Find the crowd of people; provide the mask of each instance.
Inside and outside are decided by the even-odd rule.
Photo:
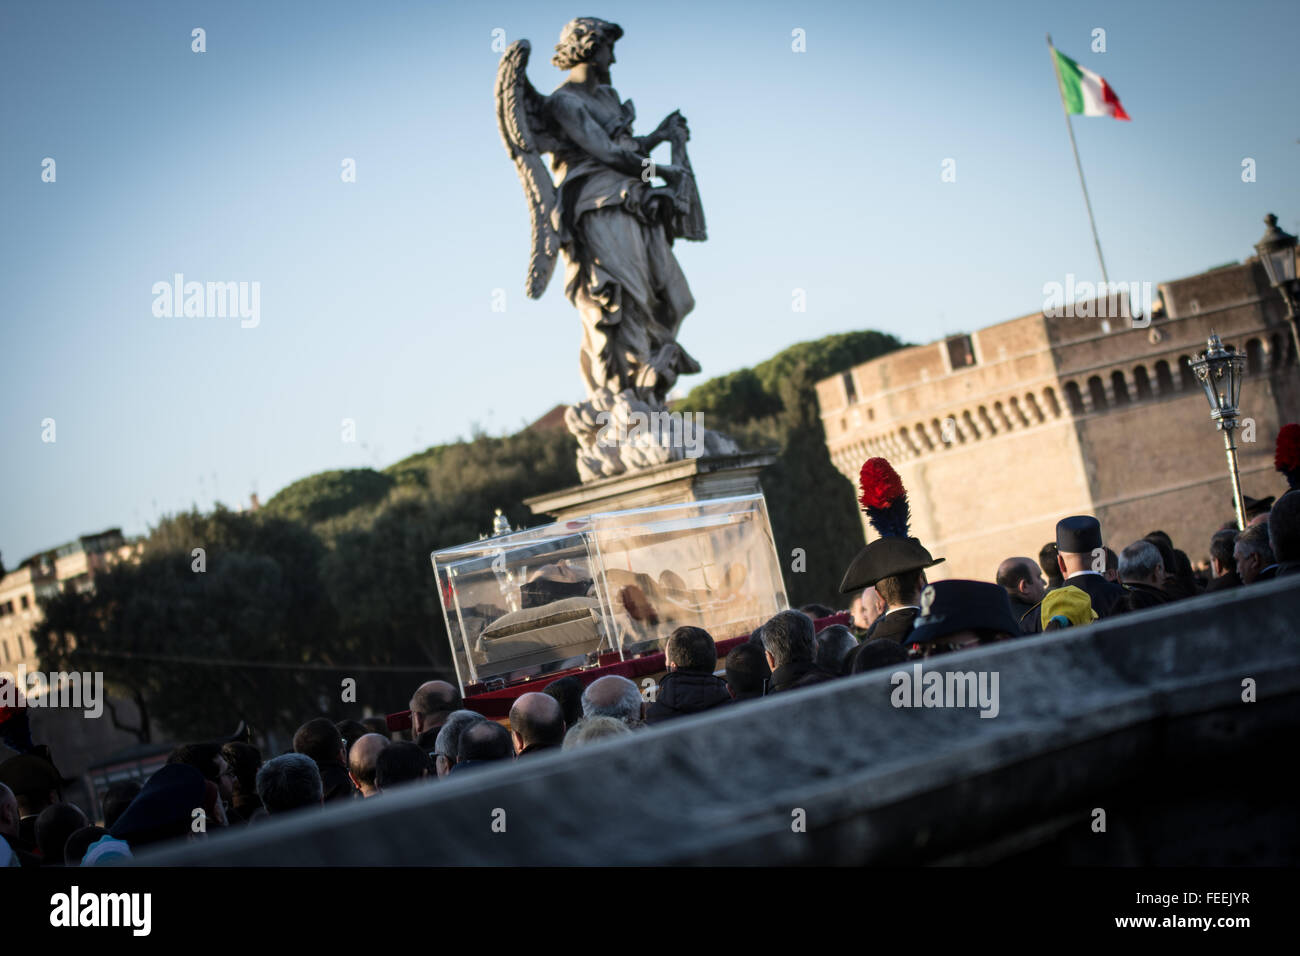
[[[1154,607],[1201,594],[1220,592],[1300,572],[1300,553],[1295,532],[1300,495],[1288,494],[1278,501],[1247,499],[1247,528],[1238,531],[1234,520],[1215,533],[1208,544],[1209,558],[1197,569],[1164,531],[1153,531],[1124,547],[1119,554],[1101,543],[1100,524],[1089,515],[1065,519],[1058,528],[1058,540],[1045,544],[1036,557],[1012,556],[998,566],[994,581],[1008,598],[1008,609],[1017,627],[1004,629],[1012,637],[1088,624],[1112,615]],[[856,595],[851,608],[855,624],[874,639],[893,638],[912,632],[926,583],[923,568],[908,568],[885,578]],[[935,587],[938,594],[955,582],[940,582]]]
[[[864,464],[861,502],[879,536],[860,551],[843,577],[841,595],[850,596],[850,625],[835,622],[833,608],[818,603],[778,612],[720,658],[714,636],[700,627],[679,626],[663,643],[665,674],[648,694],[625,676],[569,673],[515,699],[504,725],[468,707],[457,686],[438,679],[420,684],[409,701],[409,731],[380,716],[357,720],[309,719],[293,734],[292,751],[265,759],[245,726],[230,739],[181,745],[148,780],[116,782],[102,796],[102,821],[94,824],[79,807],[60,798],[63,781],[46,749],[4,723],[5,741],[22,752],[0,764],[0,866],[90,866],[127,858],[165,840],[200,839],[229,828],[274,825],[274,819],[340,802],[379,799],[398,788],[437,785],[446,778],[476,773],[487,766],[590,745],[610,737],[653,733],[656,726],[682,717],[736,706],[855,674],[985,644],[1089,625],[1101,619],[1300,573],[1300,488],[1275,499],[1246,499],[1246,528],[1230,521],[1208,541],[1209,561],[1200,569],[1160,530],[1114,550],[1104,544],[1099,520],[1089,514],[1064,517],[1037,557],[1008,556],[997,568],[993,581],[927,580],[926,571],[943,561],[908,533],[908,505],[900,479],[882,458]]]

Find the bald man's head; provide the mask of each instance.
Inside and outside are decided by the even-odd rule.
[[[15,795],[7,785],[0,783],[0,834],[7,836],[17,836],[20,816]]]
[[[1028,604],[1036,604],[1043,599],[1046,589],[1046,582],[1042,575],[1038,562],[1028,557],[1014,557],[1004,560],[997,569],[996,583],[1007,591],[1009,596]]]
[[[582,697],[582,703],[584,718],[596,716],[611,716],[630,724],[640,722],[644,716],[644,704],[636,684],[623,676],[609,675],[598,679],[588,686]]]
[[[517,754],[529,747],[558,746],[562,744],[566,728],[561,705],[555,698],[543,693],[527,693],[519,697],[511,709],[509,719],[514,746]]]
[[[427,730],[439,728],[448,714],[462,707],[462,699],[459,691],[449,683],[440,679],[423,683],[415,692],[409,705],[411,711],[413,736],[416,739]]]
[[[376,783],[376,767],[378,756],[390,743],[389,739],[377,733],[369,733],[361,736],[353,743],[348,759],[348,767],[349,775],[363,797],[370,797],[379,792]]]

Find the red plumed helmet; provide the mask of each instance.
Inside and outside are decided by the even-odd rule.
[[[1283,425],[1277,436],[1275,452],[1275,468],[1287,478],[1289,487],[1294,489],[1300,486],[1300,425],[1293,423]]]
[[[869,458],[861,468],[859,482],[862,493],[859,500],[864,508],[888,508],[897,498],[905,493],[901,478],[885,458]]]
[[[905,489],[900,477],[885,458],[869,458],[861,468],[859,482],[862,493],[859,500],[872,526],[881,537],[906,538],[909,532],[910,510]]]

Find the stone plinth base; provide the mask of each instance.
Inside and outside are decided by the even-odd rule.
[[[623,475],[606,478],[528,499],[524,503],[538,516],[549,515],[557,521],[589,514],[760,493],[759,472],[777,459],[776,451],[759,451],[727,456],[690,458]]]

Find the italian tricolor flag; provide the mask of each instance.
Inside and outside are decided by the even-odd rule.
[[[1121,120],[1130,120],[1114,91],[1104,78],[1081,66],[1075,61],[1053,48],[1061,94],[1067,113],[1089,116],[1109,116]]]

